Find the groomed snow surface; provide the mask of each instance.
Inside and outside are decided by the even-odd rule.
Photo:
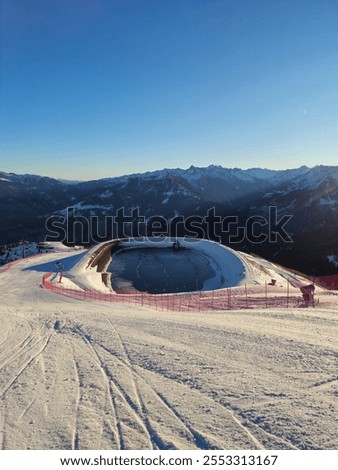
[[[1,301],[0,310],[0,441],[2,449],[322,449],[338,449],[338,312],[337,303],[326,302],[325,308],[227,311],[221,312],[160,312],[139,306],[114,303],[83,302],[41,289],[41,277],[61,258],[66,270],[81,260],[82,253],[50,253],[19,262],[0,274]]]

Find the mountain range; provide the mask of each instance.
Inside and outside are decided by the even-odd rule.
[[[125,214],[130,215],[138,207],[138,212],[133,214],[133,220],[126,235],[134,235],[135,224],[140,217],[160,216],[168,220],[179,216],[186,217],[205,218],[211,209],[216,216],[238,218],[238,224],[231,223],[225,231],[210,236],[237,249],[257,254],[308,274],[321,275],[334,273],[337,269],[332,260],[338,253],[338,166],[316,166],[312,168],[304,166],[296,169],[274,170],[255,168],[245,170],[211,165],[205,168],[192,166],[188,169],[166,169],[150,172],[83,182],[59,180],[47,177],[0,172],[0,211],[1,221],[0,244],[12,243],[23,239],[33,241],[44,238],[50,234],[45,228],[46,219],[59,221],[67,214],[67,208],[72,208],[73,222],[81,216],[98,218],[97,230],[103,239],[122,234],[107,230],[106,217],[115,216],[119,208],[123,208]],[[275,228],[263,222],[271,219],[271,207],[275,208],[274,219],[280,220],[284,215],[288,221],[285,228],[292,240],[287,242],[279,236],[270,236]],[[251,237],[235,237],[239,227],[245,227],[253,232]],[[93,243],[91,226],[85,238],[88,243]],[[78,239],[79,233],[75,232],[71,243],[80,243],[85,240]],[[147,235],[151,229],[147,224],[142,228]],[[178,235],[185,235],[185,228],[180,227]]]

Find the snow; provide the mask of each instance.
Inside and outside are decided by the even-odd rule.
[[[133,239],[120,241],[120,247],[124,249],[142,248],[147,247],[165,248],[172,247],[174,241],[178,240],[182,248],[194,250],[206,257],[213,272],[214,276],[204,282],[202,290],[207,291],[230,287],[239,288],[245,285],[250,286],[261,287],[257,290],[257,295],[264,295],[266,285],[274,278],[276,282],[274,289],[275,294],[285,295],[286,288],[290,288],[293,293],[300,294],[299,287],[312,283],[308,278],[294,274],[281,266],[272,263],[259,257],[236,251],[212,241],[189,238],[148,237],[148,238]],[[72,278],[74,283],[81,287],[102,292],[111,291],[103,284],[101,274],[89,266],[92,255],[100,250],[105,246],[106,242],[95,247],[80,257],[69,270],[69,274]],[[317,291],[321,293],[321,288],[317,286]],[[288,282],[293,285],[287,286]]]
[[[65,252],[83,250],[83,247],[79,246],[75,246],[71,248],[64,245],[60,242],[45,242],[44,245],[39,247],[39,244],[34,242],[30,243],[27,242],[23,244],[9,245],[8,247],[4,246],[0,255],[0,266],[8,263],[13,261],[20,260],[24,257],[29,257],[37,255],[40,252],[48,252],[52,251],[61,252]]]
[[[24,255],[27,256],[31,256],[38,253],[37,243],[30,243],[24,245],[18,244],[7,248],[3,248],[3,250],[0,256],[0,265],[3,264],[20,259],[22,259]]]
[[[333,264],[338,268],[338,256],[334,255],[328,255],[327,258],[329,262]]]
[[[107,190],[102,193],[99,197],[105,199],[103,198],[108,198],[112,197],[113,194],[112,191],[111,191],[107,189]]]
[[[239,449],[338,449],[338,387],[337,368],[338,346],[338,307],[335,296],[327,297],[332,300],[321,308],[210,312],[161,312],[135,305],[88,303],[50,293],[41,288],[41,277],[46,272],[55,270],[55,263],[60,260],[67,270],[85,271],[88,252],[47,254],[22,260],[0,275],[1,300],[0,311],[1,326],[0,333],[0,441],[2,449]],[[253,275],[256,270],[263,277],[261,259],[247,257],[246,262]],[[267,262],[264,267],[267,271],[279,268]]]
[[[57,214],[65,217],[68,216],[70,210],[86,211],[90,211],[92,217],[96,215],[96,210],[98,209],[107,211],[111,211],[112,209],[112,205],[108,206],[99,204],[85,204],[84,202],[81,202],[74,204],[71,206],[64,209],[58,210],[53,212],[53,214]]]
[[[319,165],[308,169],[308,171],[303,174],[298,175],[294,174],[294,179],[290,183],[290,188],[303,188],[303,189],[316,187],[322,182],[329,178],[335,180],[338,185],[338,170],[336,166],[328,166]]]
[[[107,210],[111,209],[111,206],[106,206],[98,204],[86,204],[82,202],[75,204],[72,207],[75,209],[82,210],[99,209],[103,209]]]
[[[187,183],[194,187],[200,186],[202,177],[206,175],[216,178],[223,178],[227,179],[232,177],[237,178],[242,181],[254,182],[260,180],[271,181],[276,174],[283,173],[273,170],[255,168],[244,170],[237,168],[227,168],[217,165],[210,165],[207,167],[198,167],[192,166],[187,169],[175,168],[159,170],[143,173],[138,173],[112,178],[107,178],[100,180],[104,182],[126,185],[134,178],[141,178],[144,180],[158,180],[173,176],[179,177]]]
[[[332,206],[338,204],[338,201],[334,199],[324,198],[320,198],[320,205]]]

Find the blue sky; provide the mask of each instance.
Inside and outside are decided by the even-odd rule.
[[[252,167],[291,168],[302,165],[337,164],[338,142],[338,0],[113,0],[1,0],[0,137],[0,170],[21,173],[34,173],[70,179],[90,179],[170,167],[206,166],[210,164],[246,168]]]

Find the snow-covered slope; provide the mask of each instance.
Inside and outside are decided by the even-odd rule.
[[[295,274],[284,268],[261,258],[236,251],[217,243],[205,240],[177,238],[173,239],[165,238],[161,239],[147,238],[134,240],[117,241],[120,252],[135,249],[145,249],[161,248],[167,251],[171,251],[173,243],[178,241],[183,254],[197,252],[204,256],[210,266],[210,278],[205,281],[201,290],[205,291],[240,287],[246,285],[260,287],[263,296],[267,284],[274,278],[274,291],[276,295],[281,292],[285,293],[287,283],[291,284],[291,288],[299,294],[299,286],[308,285],[311,281],[299,274]],[[115,241],[102,243],[80,257],[78,262],[64,271],[64,280],[67,286],[85,288],[106,292],[110,290],[102,280],[102,270],[92,267],[93,256],[100,256],[100,252]],[[104,271],[111,262],[114,264],[114,259],[109,258],[105,263]],[[194,267],[189,261],[189,270]],[[169,275],[164,265],[163,270]],[[179,276],[180,272],[176,272],[175,277]],[[141,271],[140,264],[136,270]]]
[[[213,312],[161,312],[134,305],[87,303],[48,292],[41,288],[41,275],[61,259],[68,268],[79,262],[84,253],[54,253],[21,261],[0,275],[1,302],[0,309],[0,440],[2,449],[321,449],[338,449],[337,364],[338,346],[337,303],[325,308]]]

